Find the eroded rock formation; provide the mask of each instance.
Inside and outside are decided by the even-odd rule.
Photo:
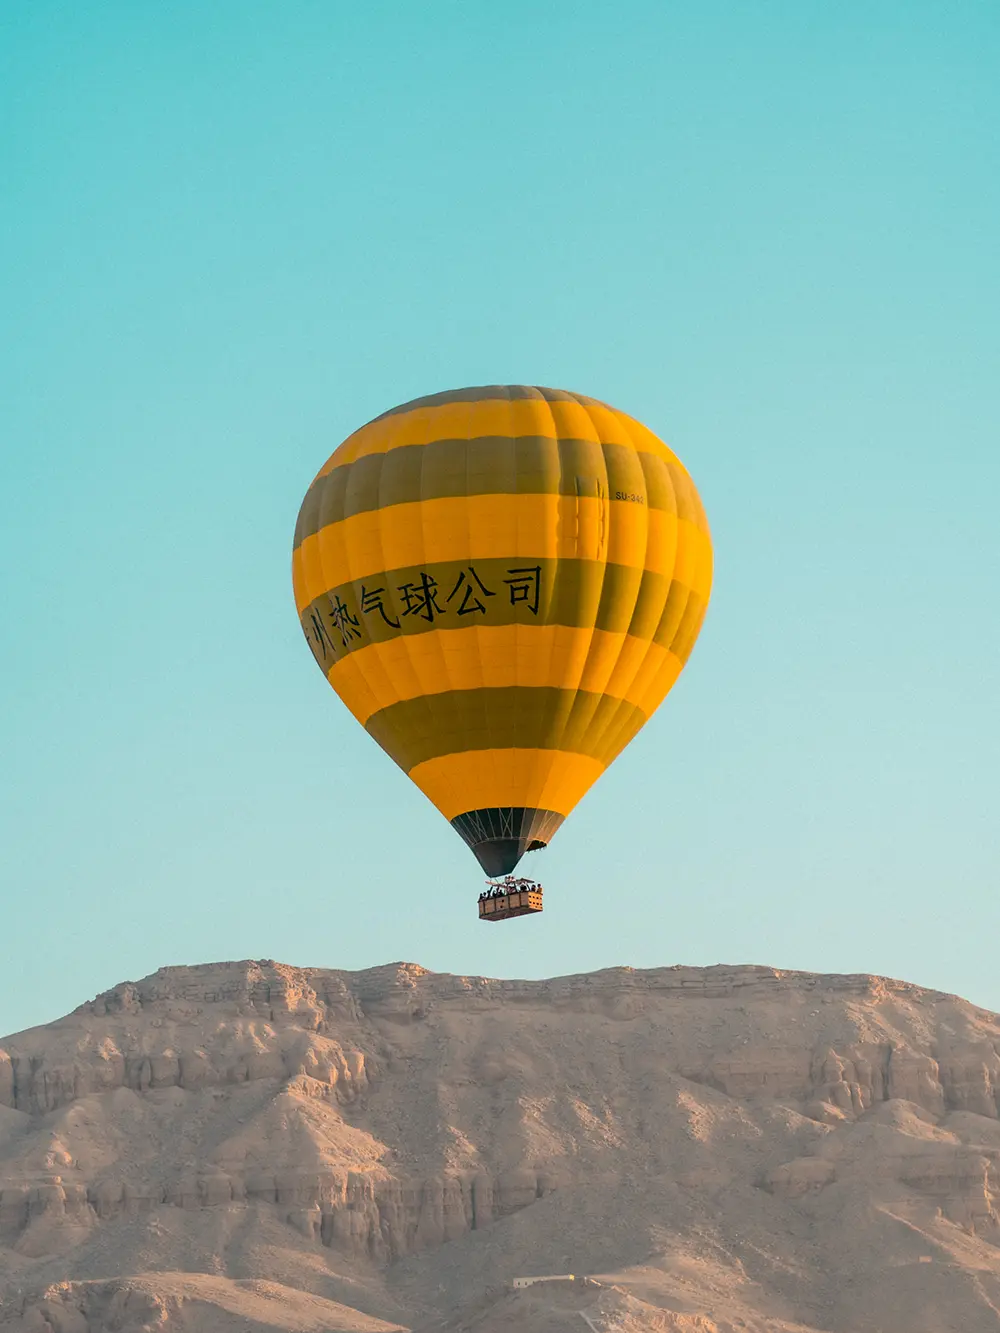
[[[351,973],[260,961],[165,969],[141,981],[120,984],[55,1023],[0,1040],[0,1318],[26,1320],[53,1282],[118,1280],[154,1267],[197,1270],[230,1280],[286,1282],[391,1323],[416,1322],[526,1268],[615,1273],[624,1294],[682,1319],[711,1319],[713,1327],[782,1327],[781,1323],[846,1333],[935,1330],[935,1294],[888,1302],[887,1289],[947,1271],[948,1301],[968,1301],[967,1330],[994,1327],[989,1289],[1000,1269],[1000,1022],[958,998],[871,976],[814,976],[760,967],[623,969],[537,982],[441,976],[407,963]],[[638,1268],[658,1274],[631,1290],[628,1275]]]

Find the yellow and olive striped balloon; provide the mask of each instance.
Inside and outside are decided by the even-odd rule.
[[[369,422],[341,444],[313,480],[301,507],[294,541],[293,582],[300,623],[318,664],[348,709],[459,832],[489,875],[510,873],[524,851],[546,845],[567,815],[658,707],[688,660],[705,613],[712,579],[712,545],[702,505],[689,475],[671,450],[636,420],[598,400],[561,390],[521,386],[488,386],[441,393],[409,402]]]

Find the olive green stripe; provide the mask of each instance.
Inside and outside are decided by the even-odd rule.
[[[532,562],[502,558],[462,562],[443,562],[388,571],[341,585],[315,598],[303,611],[299,620],[318,663],[325,672],[350,652],[400,636],[475,625],[494,626],[517,624],[557,625],[627,633],[670,649],[686,662],[707,601],[668,575],[630,566],[567,558]]]
[[[375,417],[374,421],[426,408],[443,406],[455,403],[473,403],[485,401],[512,401],[535,400],[550,402],[574,402],[584,406],[589,405],[608,406],[599,400],[569,391],[542,386],[504,385],[475,386],[433,394],[411,400]]]
[[[605,694],[548,687],[499,687],[449,691],[402,701],[376,712],[366,723],[366,729],[384,750],[407,772],[422,762],[465,751],[513,748],[559,750],[581,754],[608,764],[646,722],[645,712],[632,704]]]
[[[314,481],[302,503],[295,534],[294,547],[324,527],[362,513],[401,504],[485,494],[539,494],[623,498],[704,526],[704,517],[694,487],[683,468],[660,455],[619,444],[535,436],[488,437],[444,439],[425,444],[403,445],[338,466]]]

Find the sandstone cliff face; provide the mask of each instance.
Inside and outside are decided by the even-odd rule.
[[[55,1023],[0,1040],[0,1327],[87,1327],[105,1284],[151,1269],[182,1269],[228,1281],[273,1281],[396,1326],[454,1318],[453,1309],[473,1300],[483,1330],[528,1317],[529,1298],[481,1302],[521,1272],[598,1273],[635,1327],[797,1328],[864,1333],[948,1329],[960,1308],[963,1333],[1000,1328],[1000,1019],[958,999],[878,977],[793,974],[763,967],[624,969],[538,982],[440,976],[408,963],[350,973],[260,961],[168,969],[112,989]],[[177,1297],[157,1326],[195,1328],[195,1297]],[[548,1302],[545,1326],[560,1327],[560,1304]]]

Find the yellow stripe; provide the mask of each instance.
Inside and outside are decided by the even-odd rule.
[[[508,749],[461,752],[426,761],[410,770],[409,776],[448,820],[469,810],[502,806],[522,806],[551,810],[567,816],[605,769],[599,761],[577,754],[551,750]]]
[[[362,726],[375,713],[402,701],[452,690],[553,686],[610,695],[640,707],[649,716],[675,681],[683,664],[673,653],[658,644],[626,634],[553,625],[514,625],[432,630],[421,636],[402,636],[367,646],[341,658],[327,673],[331,686]]]
[[[391,570],[454,560],[467,561],[490,558],[517,560],[595,558],[674,576],[705,598],[711,586],[711,544],[707,535],[690,522],[625,501],[608,503],[593,497],[571,497],[548,494],[489,494],[469,497],[448,497],[364,512],[325,527],[302,542],[293,555],[293,583],[299,614],[318,595],[347,582],[361,580]]]
[[[538,436],[555,439],[580,439],[603,443],[616,443],[660,455],[682,467],[676,456],[659,438],[631,418],[604,405],[591,403],[588,407],[572,402],[547,402],[539,400],[492,400],[469,403],[451,403],[382,417],[360,428],[345,440],[316,474],[319,478],[334,468],[374,453],[384,453],[400,445],[429,443],[443,439],[463,439],[488,436]]]

